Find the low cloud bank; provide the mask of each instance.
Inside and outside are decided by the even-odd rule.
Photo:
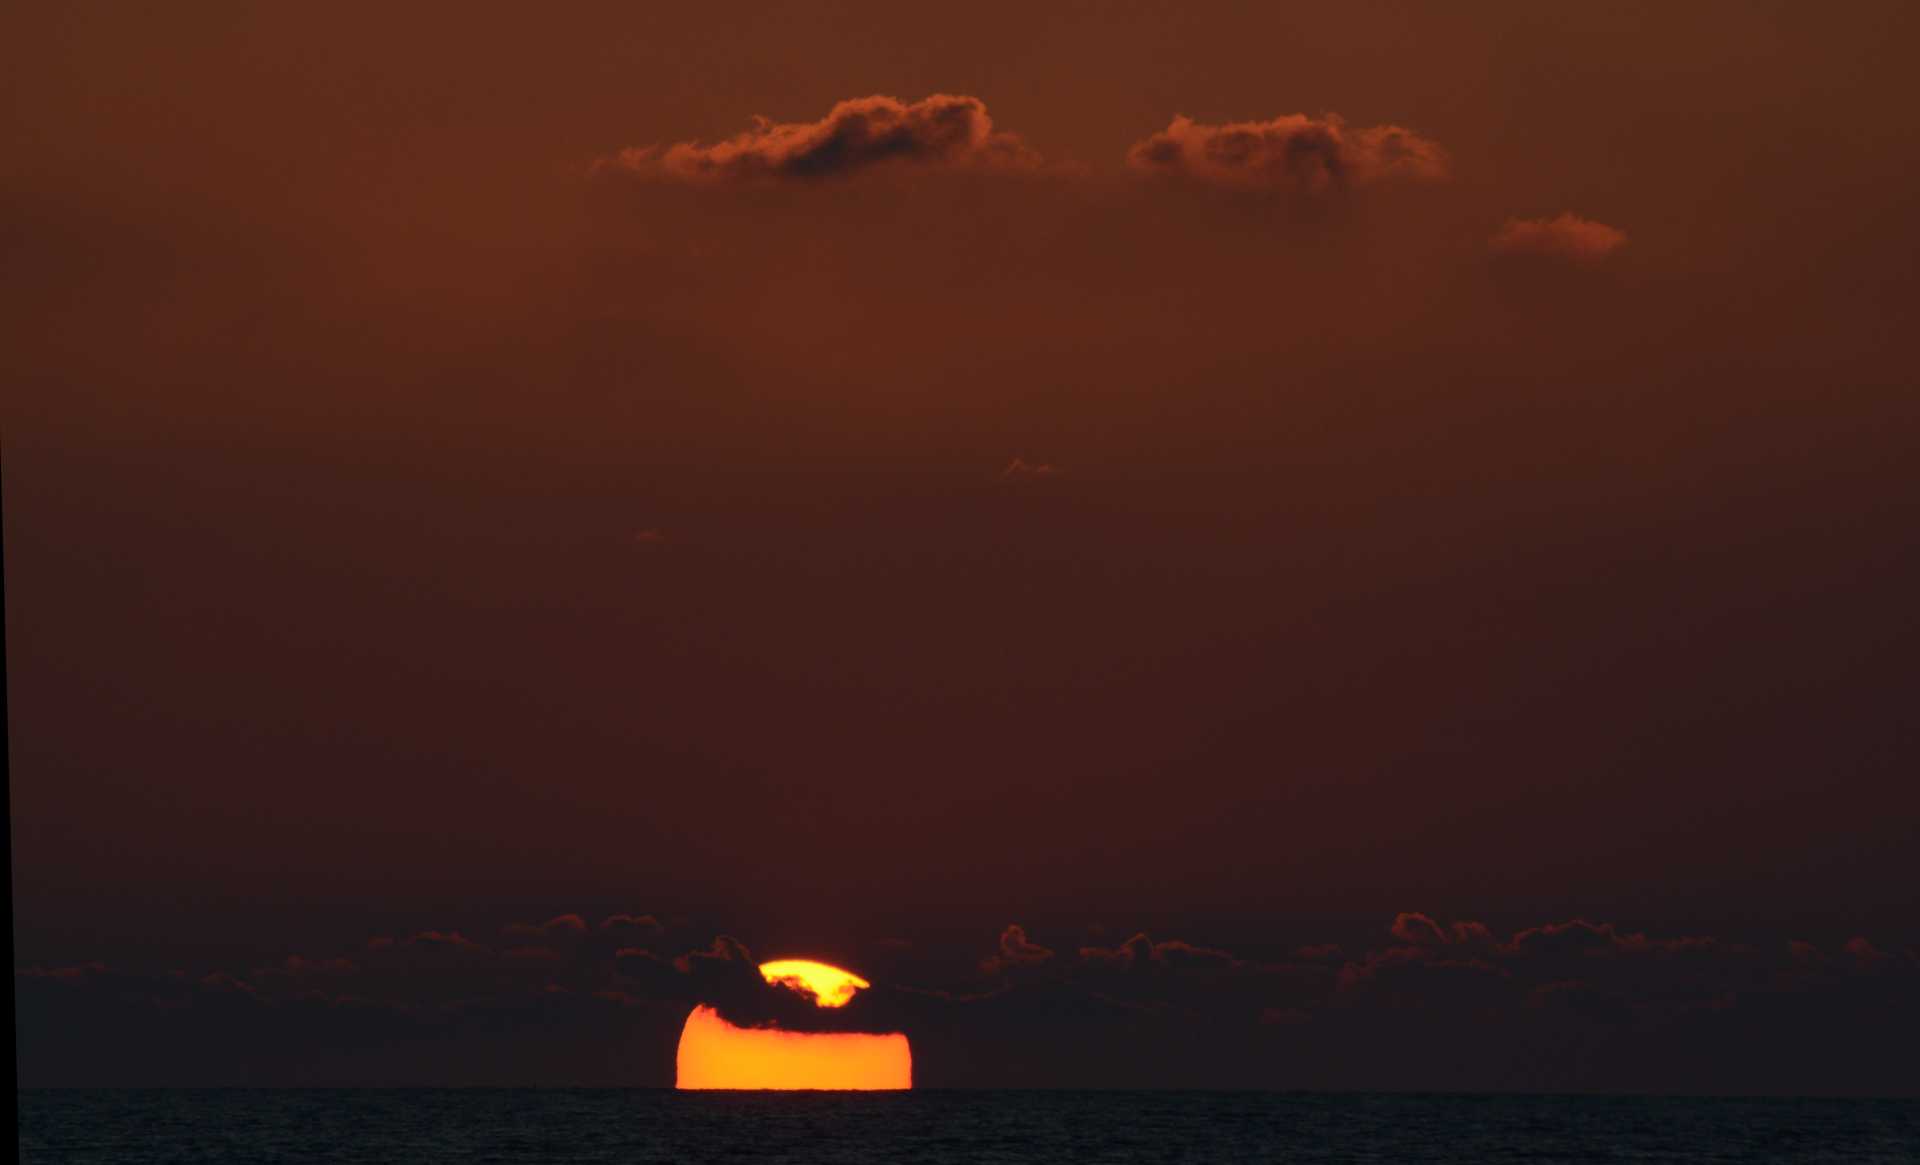
[[[1920,980],[1920,951],[1859,936],[1829,949],[1798,940],[1756,945],[1699,935],[1656,937],[1612,923],[1573,918],[1498,935],[1482,924],[1405,911],[1381,927],[1379,944],[1345,953],[1331,944],[1298,945],[1276,958],[1247,957],[1215,946],[1138,934],[1113,946],[1081,945],[1010,923],[983,953],[950,952],[949,966],[972,966],[971,975],[926,986],[876,980],[847,1006],[829,1010],[757,973],[758,954],[730,935],[695,946],[648,915],[618,915],[595,927],[575,913],[505,928],[497,946],[438,928],[328,956],[290,955],[264,966],[139,973],[95,962],[16,969],[17,1058],[25,1084],[531,1083],[543,1078],[667,1084],[679,1026],[696,1003],[714,1007],[736,1025],[819,1031],[905,1031],[914,1042],[922,1082],[1235,1086],[1660,1088],[1820,1092],[1899,1085],[1903,1051],[1920,1032],[1897,1021]],[[1724,1055],[1764,1037],[1768,1057]]]

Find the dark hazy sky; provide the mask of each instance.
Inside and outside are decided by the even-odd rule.
[[[1920,299],[1917,13],[1911,4],[1105,4],[365,6],[23,6],[0,17],[0,359],[3,363],[6,647],[18,1060],[34,1080],[655,1082],[708,950],[832,956],[875,979],[931,1081],[1915,1091],[1913,987],[1919,985],[1920,407],[1911,336]]]

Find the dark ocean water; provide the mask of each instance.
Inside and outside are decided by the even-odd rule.
[[[1615,1162],[1920,1162],[1920,1101],[1149,1092],[976,1092],[725,1094],[598,1090],[223,1090],[201,1091],[63,1090],[18,1093],[22,1162],[321,1161],[392,1163],[781,1161],[788,1162]]]

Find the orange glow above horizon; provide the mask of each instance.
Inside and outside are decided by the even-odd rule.
[[[704,1003],[693,1010],[684,1026],[677,1054],[676,1087],[682,1089],[895,1090],[911,1088],[911,1051],[905,1034],[819,1033],[736,1027]],[[775,960],[759,967],[767,982],[787,984],[812,995],[819,1007],[843,1007],[868,981],[839,968],[803,960]]]

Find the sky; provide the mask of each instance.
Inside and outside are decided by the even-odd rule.
[[[1920,740],[1915,739],[1920,416],[1910,331],[1920,301],[1914,8],[1850,4],[1001,4],[626,5],[16,6],[0,16],[0,335],[16,1057],[23,1083],[665,1083],[688,1008],[909,1032],[922,1084],[1918,1093]],[[742,967],[779,956],[836,960],[875,983],[844,1015],[788,1015]]]

